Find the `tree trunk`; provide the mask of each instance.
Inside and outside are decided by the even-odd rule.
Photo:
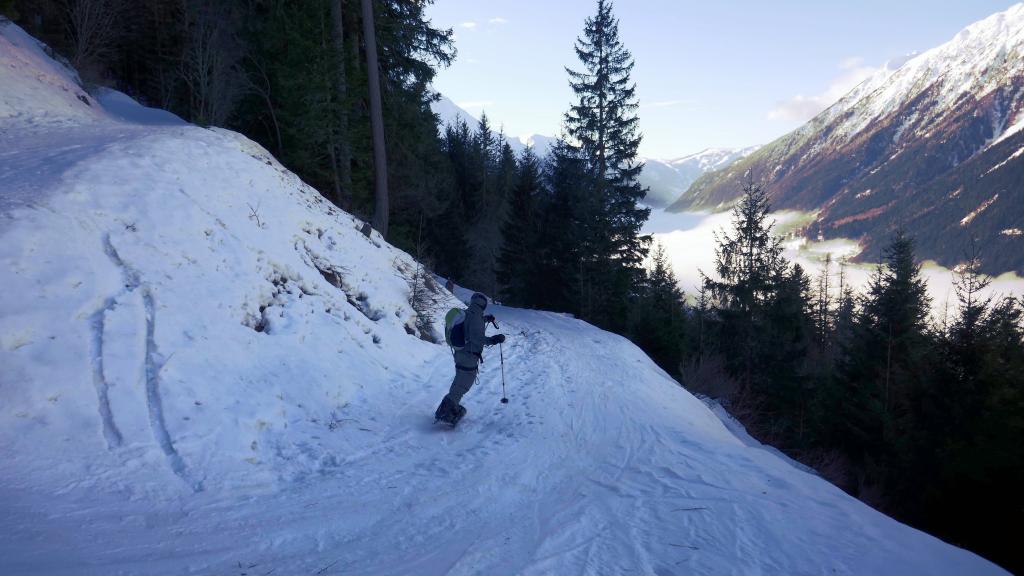
[[[339,136],[336,148],[336,156],[334,160],[340,181],[340,187],[343,194],[348,194],[351,198],[351,150],[349,144],[347,86],[347,81],[344,37],[343,0],[331,0],[332,36],[333,45],[336,52],[337,64],[335,75],[335,96],[339,104],[338,109],[338,126]],[[339,195],[336,201],[341,203],[342,199]]]
[[[383,237],[387,237],[389,209],[386,154],[385,147],[380,79],[373,12],[372,0],[362,0],[364,38],[367,64],[367,74],[369,89],[375,180],[375,210],[373,220],[373,226]]]

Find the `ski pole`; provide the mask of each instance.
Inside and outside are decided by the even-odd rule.
[[[503,387],[503,395],[501,399],[501,403],[506,404],[508,403],[508,399],[505,392],[505,378],[504,369],[503,350],[502,345],[503,344],[499,343],[499,349],[501,360],[502,385]]]

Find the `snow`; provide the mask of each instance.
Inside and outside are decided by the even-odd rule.
[[[961,227],[966,226],[980,214],[993,204],[998,199],[999,195],[998,193],[981,204],[977,208],[961,219],[960,224]]]
[[[508,340],[500,353],[490,348],[477,385],[464,399],[469,414],[456,431],[434,427],[431,415],[453,376],[449,350],[408,333],[415,322],[404,279],[416,265],[410,256],[359,230],[361,222],[327,203],[258,145],[233,132],[179,124],[167,116],[140,110],[116,94],[77,108],[62,90],[76,85],[72,73],[33,51],[20,28],[0,27],[0,59],[30,57],[20,69],[5,66],[0,91],[0,209],[0,396],[0,574],[750,574],[1005,574],[982,558],[900,524],[762,448],[740,441],[704,403],[683,390],[629,341],[562,314],[492,306]],[[498,404],[503,371],[510,404]]]
[[[767,451],[798,470],[811,474],[818,475],[815,470],[789,457],[779,450],[771,446],[763,444],[750,435],[743,424],[734,417],[717,401],[711,398],[698,395],[701,400],[721,421],[732,434],[747,446]]]
[[[925,132],[931,121],[939,119],[965,96],[980,99],[1024,73],[1024,20],[1024,3],[1018,3],[1003,11],[970,25],[944,44],[930,50],[885,65],[833,105],[800,130],[808,138],[836,119],[841,120],[829,137],[831,141],[845,142],[873,123],[900,109],[926,91],[931,93],[920,118],[908,118],[901,123],[893,142],[899,139],[905,129],[912,125]]]
[[[176,115],[165,110],[143,106],[129,96],[119,91],[107,88],[101,88],[97,91],[96,98],[107,112],[114,117],[130,123],[157,125],[184,125],[187,123]]]
[[[1024,130],[1024,113],[1022,113],[1020,119],[1010,126],[1006,128],[990,143],[988,147],[992,147]]]
[[[987,171],[985,173],[982,177],[987,175],[1001,168],[1013,160],[1023,155],[1024,155],[1024,145],[1022,147],[1010,155],[1003,161],[995,165]]]
[[[701,173],[724,169],[736,161],[745,157],[756,151],[760,146],[756,145],[742,148],[709,148],[693,154],[666,161],[678,170],[686,169],[695,169]]]
[[[466,123],[471,128],[475,129],[479,120],[453,102],[453,101],[443,95],[430,104],[432,112],[438,116],[439,120],[439,126],[455,125],[460,122]]]
[[[3,96],[0,100],[0,125],[9,125],[16,122],[24,129],[36,126],[63,126],[93,122],[103,118],[104,114],[82,87],[76,74],[66,66],[55,61],[45,54],[44,46],[17,26],[0,16],[0,87]],[[31,112],[31,117],[24,117]]]

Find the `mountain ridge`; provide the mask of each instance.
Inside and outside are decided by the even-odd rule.
[[[986,249],[982,259],[986,272],[1024,271],[1024,249],[1018,236],[1005,232],[1019,227],[1024,205],[1018,191],[1024,178],[1024,160],[1016,153],[1024,143],[1019,125],[1024,121],[1024,4],[1019,4],[968,26],[948,42],[874,74],[812,120],[724,170],[709,173],[696,180],[686,196],[668,208],[673,211],[726,208],[740,193],[748,174],[764,185],[773,199],[773,207],[818,212],[805,234],[827,238],[846,237],[862,242],[862,258],[874,258],[897,226],[905,226],[917,237],[920,256],[951,267],[958,263],[971,236],[981,240]]]

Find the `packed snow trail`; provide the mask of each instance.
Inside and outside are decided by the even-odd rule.
[[[334,434],[351,434],[351,449],[314,475],[268,489],[227,490],[217,495],[198,493],[164,502],[124,502],[113,495],[52,496],[28,506],[35,496],[21,490],[9,515],[61,544],[66,553],[54,558],[51,550],[16,538],[3,557],[21,559],[9,568],[31,568],[47,573],[235,573],[304,573],[369,574],[666,574],[679,573],[878,574],[999,572],[985,562],[874,512],[814,476],[800,472],[770,454],[743,446],[697,401],[677,387],[628,342],[560,315],[495,307],[509,339],[506,360],[510,405],[500,405],[500,367],[494,354],[489,355],[479,382],[465,399],[469,413],[457,431],[434,427],[431,414],[451,375],[451,360],[443,349],[419,369],[396,375],[385,410],[368,395],[355,398],[349,412],[367,415]],[[52,518],[40,519],[32,510],[46,511]]]
[[[492,306],[508,338],[504,350],[509,405],[501,405],[501,365],[495,348],[488,349],[478,382],[463,401],[469,413],[454,431],[433,425],[433,412],[454,374],[448,349],[419,339],[406,281],[416,262],[375,235],[363,236],[360,221],[332,207],[255,143],[228,131],[183,125],[111,93],[90,104],[77,95],[72,73],[51,60],[17,27],[0,24],[0,271],[0,454],[0,574],[454,574],[1003,574],[986,560],[884,517],[820,479],[736,438],[708,408],[680,387],[627,340],[561,314]],[[444,293],[445,307],[459,302]]]

